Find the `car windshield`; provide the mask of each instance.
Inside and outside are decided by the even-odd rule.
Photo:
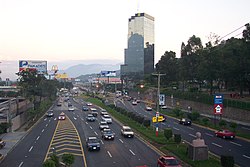
[[[170,166],[173,166],[178,165],[178,161],[175,159],[165,159],[165,163]]]
[[[124,131],[129,132],[132,130],[130,129],[124,129]]]

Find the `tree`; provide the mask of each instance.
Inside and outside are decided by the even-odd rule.
[[[62,157],[62,162],[66,164],[68,166],[72,165],[74,163],[75,157],[71,154],[63,154]]]
[[[165,129],[164,130],[164,135],[167,140],[170,140],[168,139],[172,138],[173,132],[172,134],[172,129],[171,128],[167,128]]]
[[[55,167],[59,167],[60,165],[59,158],[54,152],[50,157],[51,160],[54,161],[55,165]]]

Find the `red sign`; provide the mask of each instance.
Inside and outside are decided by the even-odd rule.
[[[214,104],[214,114],[218,115],[217,114],[219,115],[222,114],[223,106],[223,104]]]

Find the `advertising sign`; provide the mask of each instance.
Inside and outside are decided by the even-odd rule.
[[[165,94],[160,94],[159,97],[159,105],[165,105]]]
[[[30,70],[38,70],[36,71],[40,74],[46,74],[47,72],[47,61],[41,61],[25,60],[19,60],[19,72],[29,69]]]
[[[214,114],[218,115],[222,114],[223,108],[223,95],[221,94],[215,94],[214,97]]]
[[[116,76],[116,71],[101,71],[101,76],[107,77],[111,77]]]

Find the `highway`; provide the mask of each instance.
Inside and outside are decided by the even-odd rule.
[[[70,102],[75,107],[75,111],[72,112],[68,111],[67,102],[64,102],[62,106],[53,106],[54,113],[54,117],[42,117],[37,123],[5,158],[0,165],[2,167],[21,167],[42,166],[42,164],[53,152],[60,156],[66,153],[72,153],[75,157],[75,161],[72,167],[86,166],[91,167],[102,166],[117,167],[115,166],[124,167],[133,167],[146,165],[150,167],[156,165],[157,160],[160,155],[147,144],[143,142],[136,137],[132,138],[124,138],[120,133],[121,125],[114,121],[109,127],[115,132],[115,138],[113,141],[103,140],[101,137],[101,131],[99,130],[100,114],[95,122],[87,122],[85,118],[88,112],[86,111],[82,111],[82,106],[86,104],[82,99],[74,100],[71,97]],[[86,148],[86,138],[89,136],[96,136],[101,139],[101,151],[88,151]],[[67,115],[66,120],[58,120],[58,115],[63,112]],[[96,106],[91,106],[97,108],[99,113],[99,108]]]
[[[192,144],[192,140],[196,139],[196,132],[201,132],[202,136],[202,137],[205,141],[206,145],[208,145],[209,151],[217,155],[233,155],[236,164],[242,167],[248,167],[250,163],[250,143],[244,140],[238,139],[240,138],[236,138],[233,140],[227,140],[220,138],[215,137],[214,132],[214,131],[192,124],[192,126],[188,126],[180,125],[178,120],[168,117],[167,116],[166,122],[164,122],[160,123],[159,128],[161,129],[168,128],[172,128],[174,134],[181,134],[182,138],[186,141]],[[146,111],[145,108],[145,104],[143,103],[139,103],[136,105],[132,105],[130,101],[120,99],[116,99],[115,102],[118,107],[121,107],[129,111],[142,115],[147,118],[150,119],[156,114],[155,111]]]

